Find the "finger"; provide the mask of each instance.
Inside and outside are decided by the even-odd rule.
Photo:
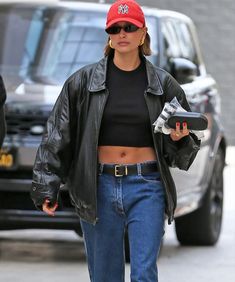
[[[175,131],[176,130],[172,129],[171,130],[170,136],[172,140],[173,139],[174,141]]]
[[[176,131],[180,131],[180,122],[176,122]]]
[[[58,203],[55,203],[54,206],[53,206],[49,209],[54,212],[57,208],[58,207]]]
[[[171,134],[170,132],[171,136],[176,136],[176,130],[175,129],[171,129]]]
[[[44,203],[42,207],[42,210],[47,213],[50,214],[54,211],[51,211],[51,209],[48,205],[47,203]]]
[[[44,202],[48,209],[49,208],[51,210],[56,209],[58,207],[58,203],[56,202],[52,207],[51,201],[48,199],[46,199],[45,202]]]
[[[53,216],[54,214],[54,212],[49,209],[51,208],[49,208],[45,205],[44,204],[42,210],[49,215]]]
[[[180,122],[176,122],[175,127],[175,129],[176,131],[180,130]]]
[[[181,133],[180,128],[180,123],[178,122],[176,122],[176,126],[175,135],[177,137],[179,137]]]
[[[50,204],[50,200],[46,199],[45,202],[44,202],[42,207],[43,211],[49,215],[50,215],[54,216],[55,212],[54,214],[56,207],[57,209],[58,205],[56,202],[55,205],[51,207],[49,206]]]
[[[51,202],[47,199],[46,199],[43,204],[42,206],[44,211],[45,210],[49,208],[49,203]]]
[[[187,122],[183,122],[183,130],[182,131],[184,135],[188,133],[187,124]]]
[[[47,208],[43,208],[45,209],[43,211],[49,215],[52,216],[56,215],[55,214],[55,212]]]

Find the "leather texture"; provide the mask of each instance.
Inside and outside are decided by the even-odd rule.
[[[73,204],[80,218],[88,222],[95,224],[97,220],[97,204],[96,197],[98,170],[98,156],[97,151],[99,132],[103,111],[109,94],[105,84],[108,58],[106,57],[96,63],[85,67],[77,71],[66,81],[48,120],[43,138],[38,150],[33,170],[33,182],[31,190],[31,196],[36,206],[40,208],[46,197],[53,203],[58,202],[59,189],[62,184],[66,184]],[[175,185],[170,172],[169,166],[187,170],[193,161],[200,147],[200,142],[193,133],[177,142],[172,141],[169,136],[158,133],[154,134],[152,125],[152,132],[158,167],[165,190],[166,198],[166,211],[169,223],[173,220],[174,212],[177,203]],[[148,86],[144,94],[149,113],[151,126],[159,115],[165,102],[170,102],[175,96],[185,110],[190,111],[185,95],[182,89],[172,76],[165,71],[153,65],[143,57],[146,67],[148,82]]]
[[[99,173],[111,174],[112,175],[118,177],[126,176],[131,175],[138,175],[138,168],[137,164],[131,165],[107,165],[103,164],[105,165],[99,165]],[[147,174],[153,172],[157,172],[158,170],[157,165],[155,164],[140,164],[141,172],[142,175]]]

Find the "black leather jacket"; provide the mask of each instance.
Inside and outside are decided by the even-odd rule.
[[[36,206],[40,208],[46,197],[53,203],[58,200],[58,192],[61,184],[65,183],[68,188],[72,202],[80,218],[89,222],[95,224],[97,220],[97,166],[98,162],[97,151],[99,131],[103,112],[109,93],[106,87],[106,82],[107,58],[104,58],[97,63],[84,67],[72,75],[65,83],[47,123],[46,129],[40,146],[38,150],[33,171],[33,183],[31,191],[31,196]],[[170,223],[173,219],[174,212],[176,205],[176,189],[168,166],[176,166],[181,169],[187,170],[193,161],[201,144],[194,135],[187,136],[177,142],[173,142],[168,135],[164,135],[160,133],[154,134],[152,129],[155,150],[159,169],[166,193],[166,212]],[[176,96],[178,100],[185,109],[190,111],[184,92],[178,84],[167,72],[152,65],[148,60],[145,59],[148,81],[148,87],[144,94],[149,112],[150,120],[152,125],[162,111],[162,106],[166,101],[170,101]]]
[[[4,110],[4,103],[6,99],[6,93],[2,78],[0,75],[0,149],[3,142],[5,134],[6,127],[5,123]]]

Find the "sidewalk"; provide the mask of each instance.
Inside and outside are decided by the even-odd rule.
[[[169,226],[167,228],[166,241],[165,239],[162,255],[159,261],[159,277],[161,282],[167,282],[171,281],[178,282],[212,282],[228,282],[235,281],[235,223],[235,191],[233,183],[235,182],[235,147],[227,147],[226,165],[224,172],[224,207],[223,222],[221,234],[219,241],[215,246],[194,246],[180,246],[177,240],[173,227]]]

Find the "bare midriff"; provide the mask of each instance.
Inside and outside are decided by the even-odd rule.
[[[135,147],[115,146],[99,146],[98,149],[98,153],[99,161],[100,163],[117,164],[132,164],[156,160],[156,155],[154,149],[150,147]]]

